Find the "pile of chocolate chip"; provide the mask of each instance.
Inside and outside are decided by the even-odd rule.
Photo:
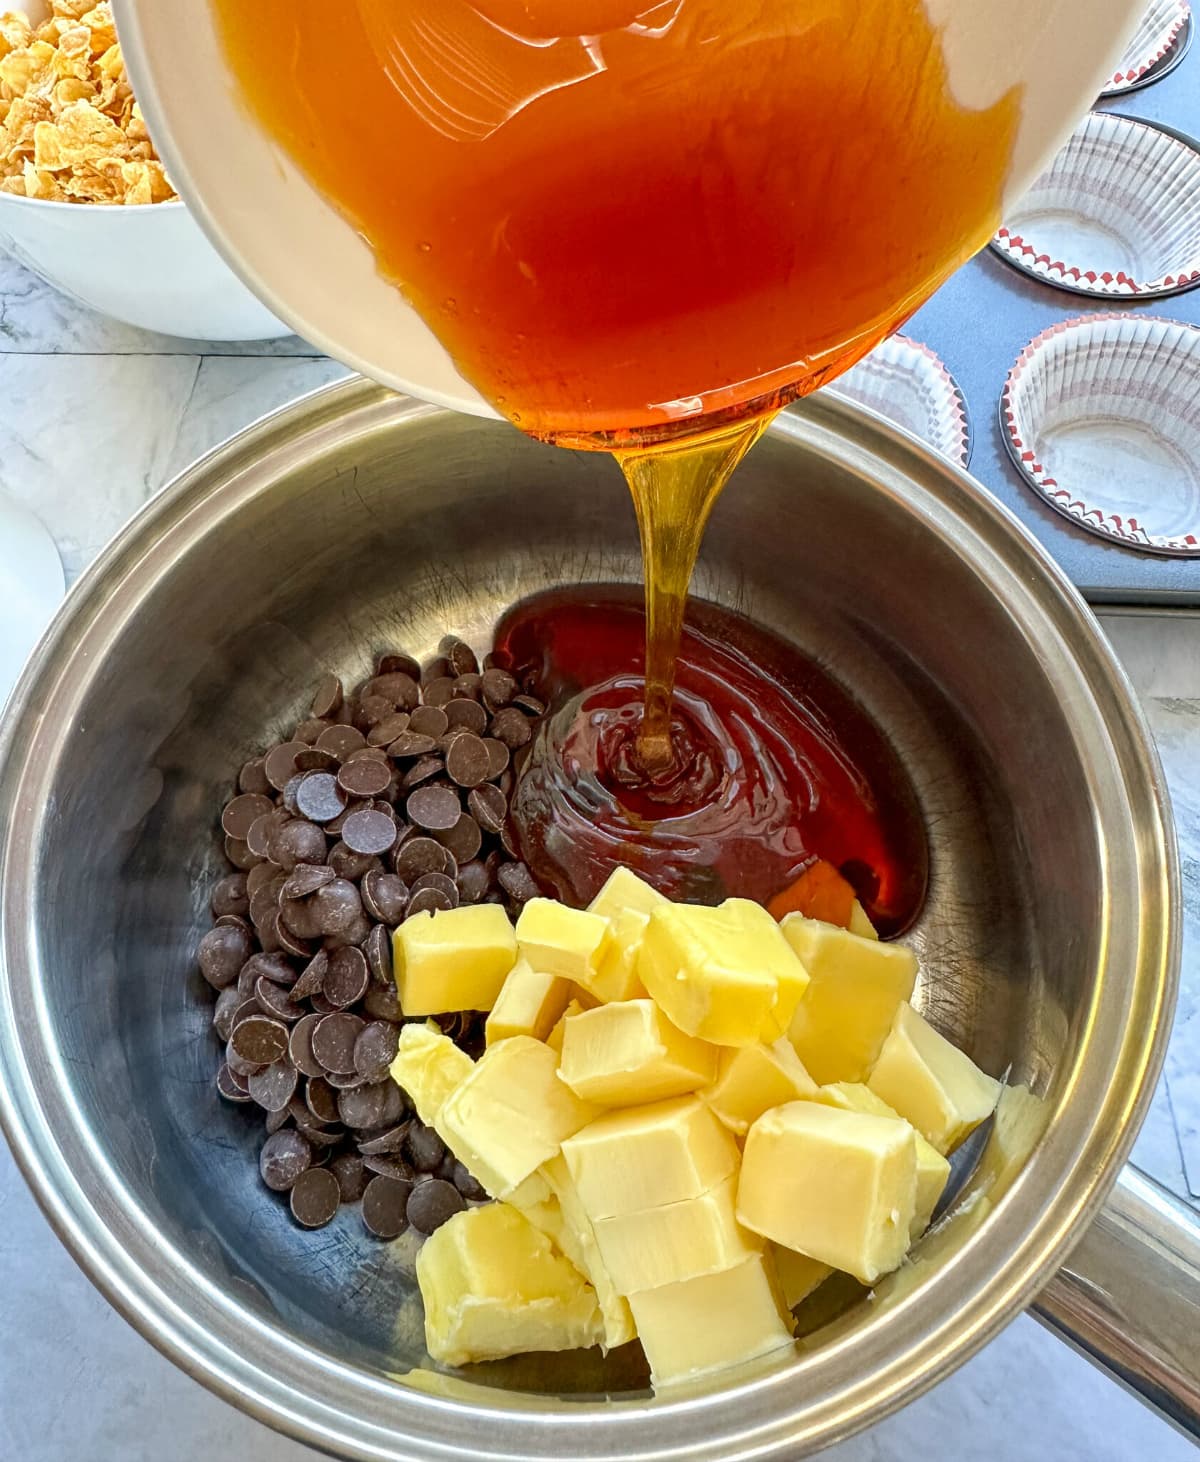
[[[309,1228],[329,1223],[341,1203],[361,1201],[362,1218],[370,1233],[391,1239],[410,1227],[425,1235],[485,1191],[419,1119],[389,1073],[403,1020],[391,969],[391,932],[408,917],[477,902],[502,902],[512,914],[539,890],[529,870],[518,858],[508,819],[514,754],[529,743],[544,708],[493,655],[480,667],[469,645],[451,637],[425,669],[405,654],[382,656],[375,675],[350,696],[333,674],[322,677],[309,716],[288,739],[246,763],[221,818],[227,858],[237,871],[221,879],[211,896],[215,923],[196,951],[200,970],[217,995],[212,1027],[225,1046],[216,1088],[230,1103],[255,1103],[268,1114],[259,1172],[269,1188],[288,1195],[295,1221]],[[475,1057],[483,1048],[483,1016],[467,1012],[441,1018],[442,1028]]]

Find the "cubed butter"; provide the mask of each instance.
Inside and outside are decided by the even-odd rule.
[[[416,1258],[416,1273],[424,1305],[427,1349],[434,1360],[456,1366],[533,1351],[557,1351],[589,1347],[603,1340],[603,1327],[595,1293],[580,1274],[522,1214],[507,1204],[498,1203],[458,1212],[425,1241]]]
[[[772,1107],[796,1100],[814,1098],[817,1088],[787,1039],[782,1037],[773,1043],[722,1049],[715,1082],[698,1093],[721,1121],[737,1135],[743,1135],[757,1118]]]
[[[639,951],[637,969],[644,986],[675,1025],[687,1033],[721,1045],[740,1046],[773,1040],[785,1032],[807,983],[807,973],[770,915],[759,904],[732,898],[718,908],[679,904],[659,908],[651,915]]]
[[[391,1076],[412,1101],[420,1120],[428,1126],[435,1125],[446,1097],[474,1069],[472,1058],[431,1023],[423,1024],[411,1022],[401,1027],[397,1052],[390,1069]]]
[[[563,1154],[584,1209],[593,1222],[603,1218],[632,1213],[701,1196],[735,1171],[740,1156],[735,1139],[703,1102],[693,1097],[681,1097],[641,1107],[617,1109],[599,1118],[562,1142]]]
[[[694,1378],[713,1370],[745,1362],[790,1345],[793,1337],[768,1255],[753,1255],[730,1267],[714,1273],[632,1294],[630,1302],[656,1387]]]
[[[516,1035],[527,1035],[544,1041],[562,1015],[571,997],[572,983],[559,976],[534,971],[525,958],[519,958],[507,975],[486,1022],[485,1037],[487,1046]]]
[[[515,1036],[488,1048],[464,1080],[450,1093],[439,1113],[436,1129],[448,1146],[493,1197],[505,1197],[559,1150],[561,1141],[589,1123],[601,1109],[581,1101],[558,1077],[556,1052],[530,1036]]]
[[[852,903],[848,928],[851,933],[872,940],[878,940],[878,933],[860,902],[855,898]]]
[[[544,1165],[540,1172],[557,1202],[563,1225],[563,1238],[559,1246],[592,1285],[597,1297],[604,1327],[604,1344],[606,1349],[613,1349],[635,1338],[636,1330],[628,1302],[618,1290],[601,1257],[593,1226],[582,1204],[562,1153]]]
[[[600,1255],[619,1292],[629,1295],[729,1268],[762,1249],[762,1239],[739,1225],[735,1213],[736,1175],[731,1175],[707,1193],[678,1202],[593,1221]]]
[[[950,1163],[914,1128],[917,1151],[917,1184],[914,1216],[909,1236],[915,1241],[926,1229],[950,1176]],[[865,1085],[856,1083],[837,1083],[818,1088],[817,1100],[840,1109],[896,1118],[900,1115]]]
[[[607,1106],[642,1105],[690,1092],[713,1081],[718,1053],[716,1047],[680,1032],[649,998],[602,1005],[566,1021],[560,1066],[560,1078],[582,1099]]]
[[[781,1292],[788,1311],[792,1310],[816,1290],[834,1271],[830,1265],[822,1263],[796,1251],[777,1244],[771,1243],[766,1247],[774,1262]]]
[[[621,913],[633,911],[647,918],[659,907],[667,906],[670,901],[630,869],[620,865],[612,873],[600,891],[588,906],[589,911],[614,921]]]
[[[737,1214],[741,1224],[760,1235],[851,1274],[867,1285],[900,1264],[907,1250],[916,1201],[916,1136],[906,1121],[840,1110],[814,1102],[800,1101],[772,1109],[759,1118],[747,1135],[738,1189]]]
[[[577,982],[587,988],[606,952],[611,935],[609,921],[601,915],[571,908],[553,899],[537,897],[529,900],[522,910],[516,926],[516,937],[521,955],[537,970]]]
[[[400,1006],[407,1017],[465,1010],[490,1011],[518,955],[514,929],[502,907],[494,904],[464,905],[438,914],[423,912],[405,920],[393,933],[393,965]]]
[[[587,993],[599,1003],[643,998],[647,993],[637,971],[638,959],[644,933],[649,920],[647,915],[631,908],[616,914],[610,921],[611,937],[597,969],[589,978]]]
[[[1000,1082],[982,1072],[969,1057],[932,1028],[909,1004],[901,1004],[868,1082],[870,1089],[916,1128],[942,1154],[950,1152],[994,1110],[1000,1091]]]
[[[792,914],[783,919],[782,932],[809,974],[810,980],[792,1018],[788,1034],[801,1060],[818,1083],[865,1080],[878,1056],[900,1005],[912,995],[917,971],[916,956],[904,946],[863,937],[840,927]]]
[[[565,1032],[566,1021],[573,1016],[583,1012],[586,1007],[578,998],[572,998],[563,1013],[546,1038],[546,1044],[561,1055]]]

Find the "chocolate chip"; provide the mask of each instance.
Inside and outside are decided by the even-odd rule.
[[[397,1053],[399,1033],[398,1026],[386,1021],[376,1020],[366,1025],[357,1037],[353,1056],[355,1069],[370,1081],[379,1081],[386,1075]]]
[[[286,1057],[276,1060],[248,1078],[248,1089],[252,1099],[269,1112],[277,1112],[286,1108],[296,1090],[298,1075],[296,1069]]]
[[[223,1041],[228,1041],[233,1029],[234,1016],[242,1004],[246,1003],[234,983],[219,992],[212,1016],[212,1025],[219,1038]]]
[[[443,678],[453,679],[449,660],[443,655],[439,655],[428,662],[424,667],[421,674],[422,685],[426,687],[434,681]]]
[[[480,702],[482,695],[482,686],[481,677],[476,671],[457,676],[453,683],[454,699],[465,699]]]
[[[238,792],[268,795],[273,790],[267,778],[262,758],[254,758],[244,763],[240,770],[238,778]]]
[[[377,795],[387,788],[391,778],[391,768],[385,761],[364,757],[356,758],[342,765],[338,773],[338,784],[345,793],[357,798],[369,798]]]
[[[211,910],[215,918],[220,918],[230,915],[244,916],[248,910],[248,879],[245,873],[238,872],[225,876],[214,886],[210,901]]]
[[[515,834],[511,818],[500,831],[500,841],[503,851],[513,860],[520,861],[520,852],[516,842]]]
[[[216,1084],[219,1095],[225,1100],[236,1103],[248,1103],[251,1099],[244,1083],[246,1079],[239,1076],[229,1067],[227,1063],[223,1063],[217,1073]]]
[[[329,1170],[319,1167],[311,1167],[296,1180],[292,1187],[289,1200],[291,1212],[297,1223],[306,1228],[315,1229],[329,1223],[336,1213],[341,1201],[341,1189],[338,1180]]]
[[[253,948],[251,936],[240,927],[218,926],[208,931],[202,938],[197,949],[197,962],[206,981],[215,989],[221,989],[235,981],[242,967],[249,958]]]
[[[432,1128],[418,1122],[414,1124],[408,1135],[406,1143],[406,1151],[414,1169],[420,1172],[432,1172],[437,1168],[447,1150],[442,1140]]]
[[[344,692],[341,680],[333,674],[326,673],[321,678],[315,691],[310,714],[315,718],[325,718],[335,715],[343,704]]]
[[[232,799],[224,808],[221,820],[222,827],[227,834],[237,839],[245,840],[250,827],[258,817],[272,810],[273,804],[268,796],[261,794],[242,794]]]
[[[465,732],[454,740],[446,753],[445,766],[450,778],[461,787],[474,788],[487,781],[490,764],[489,752],[482,739],[473,733]]]
[[[364,1155],[362,1160],[368,1172],[411,1184],[414,1179],[413,1170],[402,1158],[394,1154],[382,1153]]]
[[[506,670],[498,668],[488,668],[483,671],[481,678],[481,689],[484,702],[493,713],[512,702],[519,691],[519,684],[513,675]]]
[[[491,881],[486,865],[479,860],[473,860],[461,865],[456,880],[461,903],[470,904],[479,902],[489,890]]]
[[[411,898],[406,913],[406,920],[420,914],[446,912],[456,906],[456,897],[452,897],[439,889],[428,888],[415,893]]]
[[[392,943],[388,929],[383,924],[375,924],[363,945],[363,949],[372,978],[377,985],[384,986],[390,984],[393,978]]]
[[[474,700],[458,697],[448,702],[444,708],[449,724],[449,730],[464,730],[477,735],[483,732],[487,724],[487,713],[481,704]]]
[[[448,702],[454,698],[454,677],[446,675],[426,681],[423,688],[423,701],[428,705],[444,707]]]
[[[308,1170],[312,1161],[312,1148],[306,1139],[295,1130],[286,1129],[268,1137],[261,1150],[259,1160],[260,1174],[265,1184],[274,1191],[282,1192],[290,1190],[302,1173]]]
[[[329,1085],[339,1091],[355,1088],[366,1084],[365,1078],[355,1071],[343,1072],[336,1072],[330,1071],[325,1075]]]
[[[341,1203],[350,1203],[358,1201],[362,1196],[368,1180],[368,1174],[361,1157],[357,1153],[345,1152],[337,1154],[331,1161],[328,1170],[333,1176],[338,1185],[340,1199]]]
[[[343,1012],[335,1012],[324,1017],[313,1031],[312,1040],[314,1054],[327,1072],[349,1073],[354,1071],[354,1045],[365,1023],[359,1017]]]
[[[446,660],[454,675],[459,676],[469,673],[477,673],[479,669],[478,660],[471,648],[457,636],[446,635],[439,646],[440,653]]]
[[[302,780],[296,795],[297,807],[302,816],[317,824],[330,822],[346,808],[346,797],[337,777],[326,771],[309,772]]]
[[[439,842],[449,849],[455,859],[456,865],[468,862],[477,856],[482,847],[482,835],[479,825],[474,818],[467,813],[463,813],[452,828],[435,834]]]
[[[401,877],[378,870],[372,870],[363,876],[360,889],[363,904],[368,914],[382,923],[394,926],[400,923],[408,901],[409,889]]]
[[[397,830],[395,822],[389,814],[374,809],[355,813],[346,819],[342,829],[342,839],[353,852],[365,855],[379,855],[389,850],[396,840]]]
[[[305,1086],[304,1099],[308,1110],[317,1121],[326,1125],[338,1122],[338,1093],[324,1076],[310,1077]]]
[[[292,739],[304,742],[311,750],[322,733],[332,723],[328,718],[309,717],[298,724],[293,732]],[[297,761],[297,766],[302,767],[299,755]]]
[[[412,1184],[381,1176],[374,1176],[367,1185],[362,1198],[362,1219],[369,1232],[382,1239],[393,1239],[403,1233],[408,1226],[406,1210]]]
[[[283,918],[277,915],[275,919],[274,930],[278,946],[283,951],[299,959],[309,959],[315,951],[311,941],[298,935],[285,924]],[[293,902],[289,907],[294,910],[300,906]]]
[[[489,766],[488,781],[495,781],[503,776],[509,767],[511,756],[509,748],[501,741],[497,740],[493,737],[483,737],[483,743],[488,752],[489,758]]]
[[[454,1164],[453,1181],[458,1190],[464,1198],[473,1201],[485,1201],[489,1195],[461,1161],[456,1160]]]
[[[373,855],[365,855],[354,852],[343,842],[338,842],[329,850],[327,862],[339,879],[352,880],[362,878],[373,868],[382,868],[379,860]]]
[[[333,880],[337,876],[332,869],[322,864],[298,864],[284,882],[280,890],[280,898],[290,900],[304,899]]]
[[[429,737],[436,740],[446,733],[449,725],[448,717],[443,709],[437,706],[423,705],[412,712],[408,728],[410,732]]]
[[[451,901],[451,907],[456,906],[459,899],[459,895],[456,880],[445,873],[428,873],[422,875],[415,880],[412,886],[411,895],[415,896],[428,889],[436,890],[445,894]]]
[[[263,1013],[280,1020],[287,1024],[299,1019],[303,1013],[299,1005],[293,1002],[290,997],[290,991],[265,977],[260,977],[255,986],[255,1001]]]
[[[324,951],[318,951],[304,969],[290,990],[289,997],[294,1003],[308,999],[322,990],[325,976],[329,965],[329,955]]]
[[[444,770],[444,762],[440,756],[431,755],[419,758],[404,774],[400,782],[401,789],[407,791],[441,774]]]
[[[370,1082],[355,1089],[342,1091],[339,1096],[339,1112],[342,1122],[349,1128],[357,1130],[371,1130],[394,1125],[403,1114],[404,1102],[398,1086],[388,1076],[378,1081]]]
[[[539,895],[539,889],[528,867],[522,862],[512,862],[501,865],[497,874],[497,881],[506,894],[516,902],[523,903]]]
[[[416,683],[420,681],[422,673],[419,663],[409,655],[399,652],[391,652],[380,656],[377,666],[377,674],[381,676],[399,672],[405,674]]]
[[[339,724],[329,728],[321,734],[316,743],[318,749],[329,752],[341,761],[346,761],[353,752],[366,746],[366,739],[362,732],[350,725]]]
[[[440,1178],[435,1177],[422,1180],[415,1184],[408,1198],[406,1214],[410,1225],[418,1232],[427,1236],[433,1233],[454,1215],[466,1208],[465,1200],[455,1185]]]
[[[315,907],[319,930],[326,936],[339,935],[349,930],[362,915],[361,897],[356,886],[345,878],[336,878],[313,893],[311,903]]]
[[[324,861],[326,853],[326,838],[322,829],[313,822],[302,819],[294,819],[277,828],[270,834],[268,842],[268,855],[272,863],[286,871],[292,871],[299,863],[318,864]]]
[[[323,982],[323,993],[333,1006],[344,1009],[360,1000],[365,993],[368,985],[369,976],[367,960],[360,949],[351,946],[337,949],[329,955],[329,966]]]
[[[396,708],[392,701],[382,696],[371,694],[361,697],[355,719],[355,724],[368,735],[370,730],[384,722],[396,713]]]
[[[514,696],[512,703],[528,716],[535,719],[541,717],[546,712],[546,705],[542,700],[527,694]]]
[[[367,736],[368,750],[380,750],[395,742],[408,731],[410,719],[408,713],[394,711],[371,727]]]
[[[404,1018],[394,983],[386,986],[372,983],[363,999],[363,1009],[370,1018],[397,1022]]]
[[[257,854],[250,849],[247,842],[232,838],[226,835],[224,839],[224,850],[226,858],[235,868],[244,871],[248,871],[261,861],[263,855]]]
[[[414,825],[424,829],[445,831],[454,826],[462,812],[458,794],[448,787],[432,785],[421,787],[409,794],[406,803],[407,816]]]
[[[364,697],[377,697],[386,701],[394,708],[411,712],[419,703],[420,693],[416,679],[400,671],[395,671],[378,675],[368,682],[363,689]]]
[[[358,1141],[358,1151],[364,1155],[394,1154],[401,1151],[412,1125],[412,1119],[406,1119],[394,1126],[379,1132],[368,1135]]]
[[[307,748],[305,743],[292,740],[275,746],[264,757],[263,766],[267,781],[278,791],[283,791],[291,779],[297,772],[295,757]]]
[[[246,886],[249,899],[267,884],[278,880],[277,888],[281,888],[284,878],[280,871],[268,863],[262,862],[256,864],[246,875]]]
[[[299,1071],[306,1077],[322,1077],[323,1068],[316,1058],[312,1048],[312,1037],[315,1027],[323,1017],[317,1013],[304,1014],[292,1030],[289,1040],[288,1051],[289,1058]]]
[[[252,1016],[236,1025],[229,1040],[233,1049],[242,1060],[264,1066],[276,1061],[287,1050],[288,1032],[286,1025],[280,1021],[264,1016]]]
[[[528,743],[533,735],[529,719],[519,708],[511,706],[500,711],[493,717],[489,727],[490,735],[512,750],[522,747]]]

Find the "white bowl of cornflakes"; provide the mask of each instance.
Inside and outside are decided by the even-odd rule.
[[[96,310],[145,329],[203,340],[241,340],[277,337],[289,333],[222,261],[176,194],[154,148],[128,82],[108,0],[42,0],[19,11],[0,12],[0,247],[67,295]]]

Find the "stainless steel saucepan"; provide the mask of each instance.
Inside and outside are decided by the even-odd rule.
[[[65,1242],[102,1290],[159,1348],[230,1400],[309,1443],[349,1457],[410,1459],[793,1459],[879,1418],[946,1374],[1039,1294],[1043,1312],[1191,1427],[1200,1426],[1195,1327],[1200,1288],[1195,1227],[1137,1178],[1103,1208],[1148,1102],[1169,1029],[1177,963],[1176,864],[1161,774],[1127,684],[1083,603],[1027,534],[972,481],[899,434],[841,404],[815,403],[778,421],[739,472],[709,531],[695,593],[746,612],[824,661],[892,737],[917,786],[933,845],[931,897],[915,936],[923,960],[919,1002],[941,1028],[1009,1086],[987,1143],[944,1217],[903,1271],[808,1335],[794,1354],[652,1399],[619,1358],[561,1357],[483,1367],[467,1382],[426,1371],[410,1247],[373,1242],[350,1211],[319,1235],[300,1231],[258,1178],[252,1127],[216,1097],[210,1011],[191,959],[221,862],[216,815],[238,763],[300,713],[319,669],[357,678],[385,645],[427,654],[447,629],[484,643],[500,610],[547,585],[635,580],[640,568],[633,515],[612,462],[536,446],[504,425],[416,403],[359,380],[331,388],[258,424],[198,464],[151,502],[83,578],[27,670],[0,735],[0,1115],[24,1171]]]

